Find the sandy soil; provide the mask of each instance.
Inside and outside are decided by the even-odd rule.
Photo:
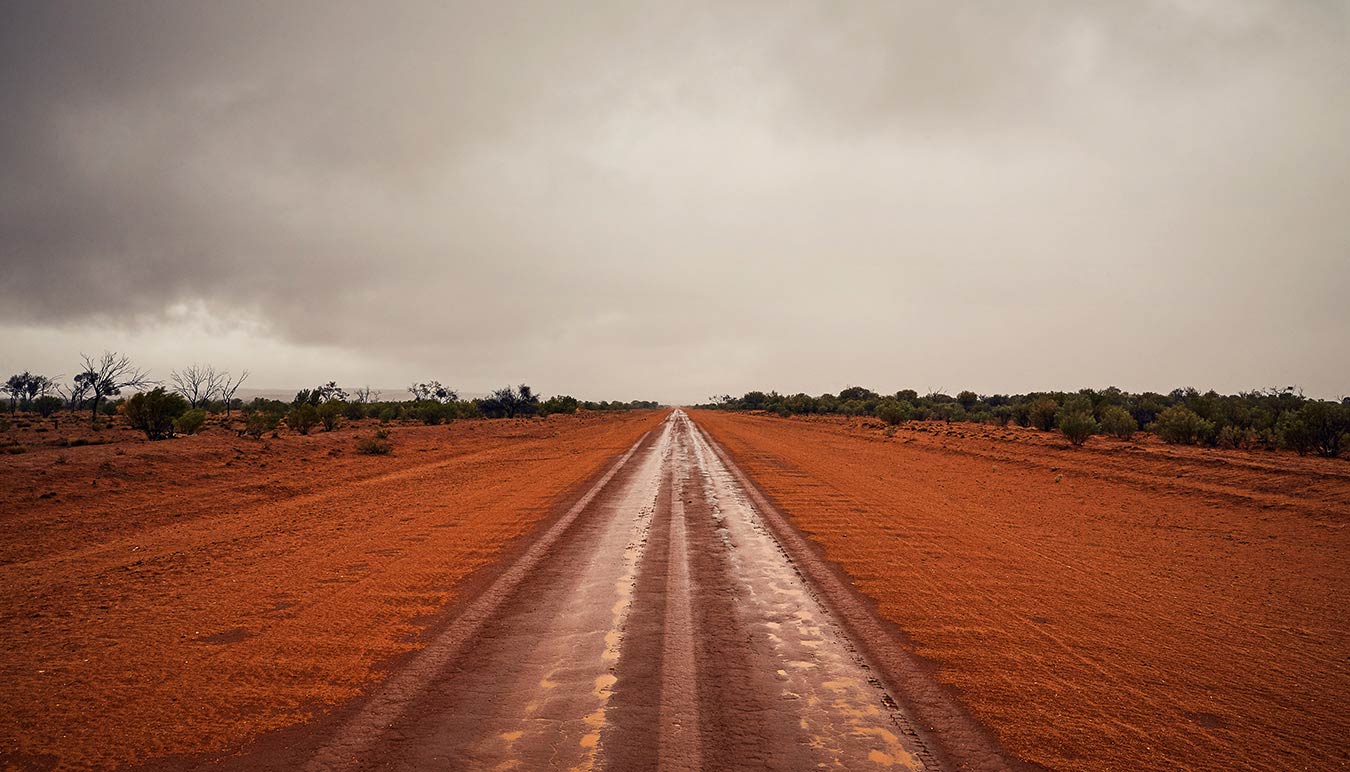
[[[662,412],[642,412],[518,421],[466,421],[438,427],[394,427],[394,456],[357,456],[354,437],[371,433],[372,425],[349,426],[337,432],[254,441],[217,428],[195,437],[149,444],[120,429],[91,434],[78,423],[39,433],[48,422],[12,429],[29,452],[0,456],[0,757],[0,769],[102,769],[168,755],[231,750],[268,731],[298,723],[352,697],[384,676],[383,666],[416,648],[431,616],[456,599],[456,589],[557,510],[562,499],[661,421]],[[61,437],[110,439],[110,444],[63,448],[54,445]]]
[[[902,427],[889,438],[877,422],[854,419],[809,419],[696,411],[693,415],[788,516],[869,596],[915,652],[935,664],[939,675],[1012,754],[1056,770],[1325,770],[1350,766],[1345,738],[1350,736],[1350,625],[1344,602],[1350,594],[1350,462],[1263,452],[1225,452],[1096,438],[1076,451],[1054,436],[1023,429],[922,423]]]

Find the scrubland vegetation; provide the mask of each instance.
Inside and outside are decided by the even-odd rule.
[[[382,426],[395,422],[416,422],[437,426],[457,419],[545,417],[552,414],[575,414],[578,410],[607,411],[658,408],[657,401],[583,401],[564,394],[543,398],[527,385],[505,386],[482,398],[461,399],[459,393],[435,380],[411,385],[405,399],[387,400],[368,386],[348,391],[333,381],[300,391],[289,401],[259,397],[247,402],[235,396],[249,375],[247,370],[237,376],[211,366],[195,364],[172,372],[166,384],[151,378],[148,371],[138,367],[124,354],[109,351],[97,359],[83,354],[77,372],[70,380],[23,371],[10,377],[0,388],[7,399],[8,418],[0,420],[0,431],[8,430],[15,419],[51,419],[53,430],[72,417],[61,413],[88,410],[92,428],[97,431],[119,421],[156,441],[196,433],[212,422],[253,439],[287,430],[303,435],[319,430],[337,432],[345,422],[374,419]],[[379,429],[374,437],[358,438],[358,453],[383,456],[392,450],[387,429]],[[5,452],[22,453],[23,448],[11,441],[4,443]],[[232,420],[237,411],[241,420]]]
[[[1127,440],[1140,431],[1153,433],[1167,443],[1241,449],[1289,449],[1303,455],[1339,456],[1350,443],[1350,396],[1337,402],[1305,398],[1296,387],[1259,390],[1228,395],[1182,387],[1167,394],[1125,392],[1117,388],[1010,395],[980,395],[968,390],[954,396],[937,392],[920,396],[915,390],[903,390],[889,395],[852,385],[836,394],[810,395],[752,391],[740,397],[722,395],[699,407],[725,410],[764,411],[782,416],[813,414],[873,416],[893,426],[912,420],[956,421],[1029,427],[1044,431],[1060,431],[1073,445],[1081,445],[1096,434]]]

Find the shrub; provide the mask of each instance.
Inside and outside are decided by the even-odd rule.
[[[174,433],[174,420],[187,411],[189,406],[187,400],[175,393],[168,392],[162,387],[157,387],[151,391],[136,394],[124,403],[124,410],[132,428],[142,430],[150,441],[171,438]]]
[[[876,409],[876,415],[888,424],[894,426],[909,420],[913,413],[913,406],[909,402],[888,398],[879,402]]]
[[[337,400],[330,400],[319,405],[317,409],[318,418],[323,424],[325,431],[333,431],[340,425],[346,406],[344,402]]]
[[[1314,400],[1307,403],[1298,410],[1297,420],[1303,434],[1308,449],[1315,450],[1319,455],[1330,458],[1338,456],[1345,440],[1345,436],[1350,430],[1350,407],[1337,403]]]
[[[1103,432],[1124,440],[1129,440],[1138,429],[1138,424],[1128,410],[1118,406],[1112,406],[1102,409],[1100,419],[1100,427]]]
[[[1209,440],[1214,434],[1214,424],[1202,418],[1187,407],[1177,405],[1166,409],[1159,413],[1154,423],[1150,425],[1150,429],[1169,444],[1185,444],[1190,445]]]
[[[575,414],[579,406],[579,402],[576,398],[566,395],[553,396],[543,404],[541,411],[545,411],[549,414]],[[747,400],[751,396],[747,394]]]
[[[1048,431],[1054,428],[1055,417],[1059,409],[1059,404],[1051,397],[1042,397],[1028,405],[1027,414],[1028,425],[1043,431]]]
[[[352,420],[359,420],[365,418],[367,414],[366,405],[359,402],[346,403],[343,413],[346,418]]]
[[[448,406],[439,402],[425,401],[416,404],[411,410],[412,416],[427,425],[439,425],[447,419]]]
[[[248,436],[259,438],[265,433],[276,430],[280,421],[280,415],[267,411],[257,411],[250,413],[246,423],[245,432]]]
[[[968,390],[963,390],[956,395],[956,400],[966,411],[970,411],[979,402],[979,397],[975,392]]]
[[[1066,400],[1064,407],[1057,414],[1055,419],[1059,429],[1074,446],[1081,446],[1094,434],[1098,431],[1099,427],[1091,412],[1091,403],[1086,397],[1076,396]]]
[[[319,423],[319,416],[317,408],[308,402],[301,402],[286,415],[286,423],[293,430],[302,435],[307,435],[312,428]]]
[[[32,403],[32,407],[41,417],[46,418],[51,416],[56,410],[60,409],[63,403],[61,399],[57,397],[49,395],[45,395],[36,399]]]
[[[1275,432],[1282,446],[1295,451],[1300,455],[1305,455],[1313,448],[1313,440],[1311,431],[1304,421],[1301,410],[1282,413],[1275,426]]]
[[[1008,405],[1001,405],[994,408],[992,412],[993,420],[997,425],[1007,427],[1015,415],[1013,407]]]
[[[387,455],[392,452],[393,446],[389,439],[389,434],[386,430],[380,429],[371,437],[358,438],[356,448],[358,453],[368,455]]]
[[[191,435],[195,434],[201,429],[205,422],[207,415],[205,410],[198,408],[188,410],[178,417],[174,424],[177,431],[182,434]]]
[[[954,402],[946,402],[934,406],[931,411],[931,417],[935,419],[940,419],[947,423],[965,420],[966,415],[964,409],[958,404]]]
[[[1258,440],[1257,431],[1251,428],[1241,428],[1231,424],[1223,427],[1217,434],[1216,443],[1220,448],[1250,450],[1256,447]]]

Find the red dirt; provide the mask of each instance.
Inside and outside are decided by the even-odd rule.
[[[1016,757],[1057,770],[1318,770],[1348,767],[1350,633],[1344,599],[1350,595],[1350,463],[1341,460],[1164,446],[1152,439],[1131,443],[1095,438],[1077,451],[1055,436],[1028,430],[923,422],[902,427],[889,438],[877,421],[792,418],[699,411],[693,417],[733,454],[739,465],[900,630],[911,650],[937,665],[939,676]]]
[[[132,764],[170,755],[236,750],[266,732],[299,723],[354,697],[382,676],[381,665],[416,648],[430,616],[456,599],[456,587],[534,529],[573,490],[662,419],[662,412],[641,412],[513,421],[462,421],[446,427],[394,427],[394,456],[355,455],[354,437],[371,433],[372,426],[261,441],[239,439],[222,429],[152,445],[115,429],[97,435],[116,438],[112,444],[65,448],[42,446],[32,427],[16,429],[29,452],[0,458],[0,716],[0,769],[90,769]]]

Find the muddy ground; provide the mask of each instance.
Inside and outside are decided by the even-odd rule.
[[[388,687],[409,679],[449,630],[446,614],[488,595],[500,576],[597,490],[595,502],[556,543],[557,579],[540,569],[520,579],[527,591],[484,622],[512,673],[522,660],[509,653],[565,637],[547,631],[586,620],[547,593],[564,592],[570,549],[599,576],[595,587],[623,589],[603,571],[626,569],[598,534],[631,525],[647,535],[612,539],[632,561],[632,610],[601,656],[616,654],[603,683],[577,668],[580,699],[613,699],[602,724],[581,734],[599,764],[701,758],[705,768],[753,757],[765,746],[722,746],[757,734],[723,730],[743,701],[754,715],[791,715],[761,706],[794,678],[784,666],[757,687],[728,689],[740,662],[746,674],[775,657],[787,638],[739,632],[780,623],[751,613],[769,598],[753,582],[755,530],[703,532],[713,514],[768,522],[797,567],[880,668],[910,655],[924,673],[885,672],[892,693],[932,741],[931,768],[1008,768],[1020,760],[1058,770],[1345,769],[1350,628],[1343,601],[1350,589],[1350,462],[1285,454],[1168,447],[1142,434],[1134,443],[1097,438],[1076,450],[1054,435],[1020,429],[920,422],[891,431],[872,421],[692,412],[698,429],[660,432],[665,412],[393,427],[394,456],[357,456],[354,442],[376,428],[367,422],[330,433],[248,440],[216,427],[197,437],[148,444],[132,431],[35,422],[9,430],[27,451],[0,459],[0,769],[196,768],[223,753],[288,763],[275,749],[333,748]],[[483,721],[455,735],[431,719],[472,715],[462,708],[410,711],[436,743],[473,735],[530,746],[528,732]],[[826,748],[805,716],[770,746],[780,761]],[[447,650],[440,667],[491,685],[492,671]],[[410,743],[379,743],[371,762],[419,760]],[[475,759],[497,751],[480,744],[422,748],[441,760],[470,747]],[[404,703],[435,707],[411,684]],[[627,451],[631,469],[601,485]],[[496,648],[475,645],[466,649],[487,662]],[[719,544],[742,556],[718,562]]]
[[[663,412],[638,412],[527,420],[461,421],[448,426],[393,426],[393,456],[357,456],[354,440],[375,430],[369,421],[330,433],[249,440],[217,427],[196,436],[149,444],[127,429],[89,433],[82,422],[11,427],[28,452],[0,458],[0,769],[105,769],[171,755],[237,749],[264,733],[303,721],[355,696],[420,643],[420,634],[476,573],[524,538],[570,494],[662,420]],[[108,443],[61,448],[62,438]]]
[[[693,415],[793,522],[877,604],[877,611],[1016,757],[1057,770],[1318,770],[1346,768],[1350,718],[1350,619],[1344,603],[1350,592],[1350,462],[1297,455],[1169,447],[1142,435],[1134,443],[1098,438],[1075,450],[1057,436],[1023,429],[923,422],[903,426],[889,437],[878,422],[854,419],[809,419],[694,411]]]

